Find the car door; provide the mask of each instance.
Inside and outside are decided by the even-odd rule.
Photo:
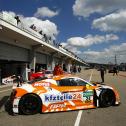
[[[76,78],[66,78],[64,79],[63,79],[58,82],[59,84],[59,89],[62,93],[63,94],[65,99],[64,98],[65,105],[66,103],[68,108],[74,110],[75,108],[76,110],[78,106],[83,106],[83,100],[84,102],[83,93],[84,91],[85,93],[86,87],[87,82],[81,81],[80,81]]]
[[[44,100],[43,100],[45,105],[47,106],[48,111],[60,111],[75,110],[76,106],[78,106],[80,104],[79,101],[82,102],[81,99],[82,101],[82,93],[85,87],[81,86],[77,86],[77,84],[74,80],[74,78],[64,78],[66,79],[62,79],[57,81],[57,85],[52,85],[49,87],[47,87],[48,92],[44,94]]]

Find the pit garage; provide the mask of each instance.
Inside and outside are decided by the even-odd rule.
[[[28,62],[29,56],[28,58],[29,50],[19,47],[12,45],[2,42],[0,42],[0,82],[2,82],[2,78],[5,78],[11,76],[15,74],[16,75],[21,75],[25,77],[25,72],[26,66]]]

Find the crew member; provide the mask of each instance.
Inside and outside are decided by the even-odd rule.
[[[54,70],[53,75],[62,75],[63,73],[63,71],[60,64],[59,64],[55,66]]]

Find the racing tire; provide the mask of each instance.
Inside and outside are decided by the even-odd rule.
[[[37,113],[40,112],[41,108],[41,101],[39,97],[37,95],[33,94],[26,94],[28,95],[24,95],[21,99],[19,103],[19,113],[27,115],[32,115]]]
[[[99,98],[99,106],[102,107],[106,107],[113,106],[115,103],[115,95],[113,91],[109,89],[105,89],[107,90],[103,90],[100,95]]]

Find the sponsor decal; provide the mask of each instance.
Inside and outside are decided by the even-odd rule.
[[[12,79],[8,77],[7,78],[3,78],[2,81],[3,84],[13,84],[13,79]]]
[[[93,91],[85,91],[87,92],[83,92],[83,97],[93,96]]]
[[[93,91],[92,90],[90,91],[83,92],[83,101],[86,103],[91,103],[93,99]]]
[[[67,105],[63,104],[59,103],[61,104],[52,104],[50,105],[50,109],[54,109],[61,108],[67,107],[65,106]]]
[[[49,87],[50,85],[50,83],[48,82],[45,82],[41,83],[35,83],[34,86],[45,86]]]
[[[82,100],[82,94],[80,93],[65,93],[63,94],[46,94],[45,97],[45,102],[59,102],[73,100]]]
[[[92,99],[91,101],[91,97],[85,97],[84,102],[87,103],[91,103]]]

